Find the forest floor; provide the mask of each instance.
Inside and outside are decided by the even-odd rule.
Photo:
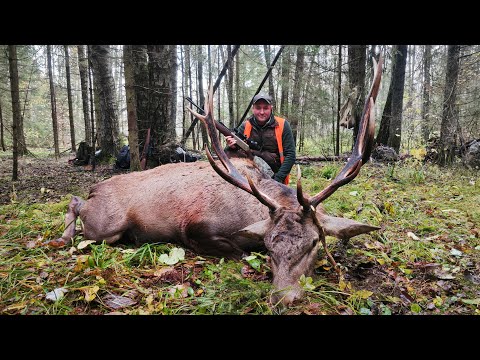
[[[42,245],[45,240],[57,238],[63,231],[64,216],[71,195],[86,196],[91,185],[116,174],[111,165],[98,166],[94,172],[68,163],[71,155],[59,159],[26,157],[20,161],[18,182],[11,182],[12,159],[7,156],[0,157],[0,314],[312,314],[378,315],[419,314],[480,314],[480,185],[479,172],[458,167],[443,169],[411,159],[395,164],[367,163],[353,182],[340,189],[323,204],[331,215],[342,216],[381,227],[379,231],[351,238],[345,250],[336,239],[327,237],[327,244],[336,261],[342,265],[343,275],[339,277],[320,250],[314,275],[300,281],[307,295],[288,307],[270,303],[270,296],[273,290],[267,253],[253,253],[250,257],[237,261],[199,256],[191,251],[163,243],[147,244],[139,248],[126,244],[112,245],[88,243],[79,232],[71,246],[56,249]],[[312,194],[320,191],[343,166],[343,161],[301,165],[303,190]],[[296,178],[292,171],[291,186],[295,186]]]

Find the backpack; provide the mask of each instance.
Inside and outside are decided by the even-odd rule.
[[[130,167],[130,152],[129,145],[124,145],[117,156],[115,164],[115,167],[121,169],[129,169]]]
[[[80,143],[76,153],[76,157],[73,161],[73,164],[78,166],[82,165],[86,165],[89,163],[91,148],[85,141],[80,142]]]

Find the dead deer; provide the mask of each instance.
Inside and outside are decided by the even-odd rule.
[[[320,203],[329,197],[340,187],[353,180],[357,175],[362,165],[369,160],[374,134],[374,104],[380,84],[382,60],[377,65],[374,60],[375,76],[364,108],[359,131],[352,155],[337,177],[323,190],[311,197],[303,193],[299,166],[296,190],[274,180],[259,170],[251,156],[244,158],[229,158],[225,153],[218,138],[213,117],[213,93],[210,87],[204,116],[189,110],[206,125],[214,150],[220,160],[215,161],[207,147],[207,156],[211,165],[205,162],[181,163],[163,165],[150,170],[115,176],[93,186],[86,201],[74,196],[69,205],[65,220],[65,230],[61,238],[48,242],[53,246],[63,246],[74,237],[77,215],[82,219],[84,238],[112,244],[121,238],[131,239],[138,245],[145,242],[171,242],[190,249],[199,254],[238,259],[252,251],[268,250],[271,260],[271,269],[275,291],[272,295],[272,301],[288,304],[304,295],[298,279],[303,275],[308,276],[312,274],[319,249],[323,243],[326,251],[325,234],[344,240],[379,228],[348,219],[327,215]]]

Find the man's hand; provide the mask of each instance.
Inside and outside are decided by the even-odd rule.
[[[236,143],[237,143],[236,139],[235,139],[231,136],[225,136],[226,141],[228,146],[233,149],[234,148],[236,147]]]

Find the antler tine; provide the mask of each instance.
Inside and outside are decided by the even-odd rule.
[[[300,204],[303,208],[304,211],[306,212],[310,211],[310,204],[308,200],[303,196],[303,192],[301,182],[301,170],[300,165],[297,164],[297,199]]]
[[[381,70],[384,58],[380,57],[378,64],[373,58],[374,68],[374,78],[367,98],[365,104],[362,116],[360,122],[356,141],[351,155],[347,163],[341,171],[335,178],[330,185],[310,199],[310,204],[314,207],[334,193],[337,189],[353,180],[359,172],[362,165],[367,162],[370,156],[374,139],[375,120],[374,113],[374,105],[379,89],[381,77]]]
[[[213,89],[210,85],[208,96],[206,103],[205,115],[203,116],[188,108],[191,113],[202,121],[205,125],[211,141],[211,145],[213,148],[219,159],[227,171],[218,166],[218,165],[213,158],[207,145],[206,150],[207,157],[214,170],[225,180],[235,186],[255,196],[260,202],[268,207],[273,211],[280,206],[275,201],[265,194],[258,190],[250,179],[245,179],[231,162],[225,153],[219,140],[214,122],[213,113]]]

